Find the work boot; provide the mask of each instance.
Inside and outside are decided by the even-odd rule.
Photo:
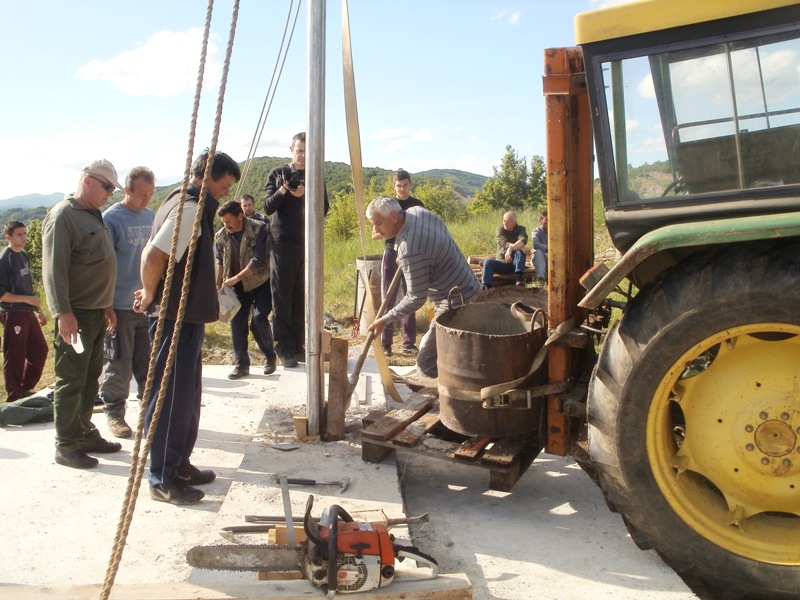
[[[61,453],[60,451],[56,451],[55,456],[55,462],[60,465],[78,469],[86,469],[96,467],[99,463],[98,459],[89,456],[84,452],[80,450],[67,453]]]
[[[132,430],[123,417],[116,417],[108,416],[107,421],[110,432],[116,437],[121,438],[130,438],[132,434]]]
[[[194,504],[200,501],[205,495],[203,491],[196,488],[192,487],[181,479],[175,479],[173,482],[157,484],[150,487],[150,497],[154,500],[179,505],[185,505]]]
[[[282,364],[284,368],[297,368],[299,363],[296,357],[292,356],[280,357],[280,359]]]
[[[269,375],[275,372],[277,367],[277,355],[267,359],[263,371],[264,375]]]
[[[107,441],[98,434],[97,437],[93,438],[90,440],[82,442],[79,446],[80,450],[85,453],[99,453],[103,454],[114,453],[120,451],[122,447],[120,443]]]
[[[177,477],[179,479],[188,485],[202,485],[210,483],[217,477],[213,470],[201,470],[194,466],[188,460],[176,469]]]
[[[249,367],[243,367],[237,366],[227,375],[228,379],[234,380],[249,376]]]

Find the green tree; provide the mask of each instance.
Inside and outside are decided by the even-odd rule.
[[[466,209],[459,201],[451,179],[447,178],[443,181],[436,182],[430,181],[426,181],[419,186],[415,186],[412,190],[412,195],[421,200],[427,209],[436,214],[446,223],[450,223],[462,221],[466,216]]]
[[[538,155],[534,155],[531,161],[530,171],[528,176],[529,194],[529,200],[528,207],[538,211],[545,209],[547,205],[547,184],[545,163],[543,158]]]
[[[521,211],[527,209],[538,209],[546,204],[546,174],[544,162],[541,156],[534,156],[529,170],[525,157],[519,157],[517,152],[510,146],[506,146],[506,152],[501,161],[500,167],[493,167],[493,176],[487,180],[482,189],[477,192],[475,199],[466,207],[469,213],[475,215],[484,214],[497,210],[510,210]]]
[[[29,257],[31,273],[34,289],[38,290],[42,289],[42,240],[41,221],[37,220],[31,220],[26,225],[27,227],[28,239],[25,250]]]

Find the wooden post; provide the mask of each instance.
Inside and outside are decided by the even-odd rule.
[[[330,359],[327,408],[326,413],[326,422],[324,438],[327,441],[336,441],[344,439],[345,414],[348,402],[347,394],[348,388],[348,340],[341,338],[333,338],[330,342]]]

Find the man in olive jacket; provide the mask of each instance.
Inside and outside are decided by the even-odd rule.
[[[99,386],[99,379],[103,365],[103,346],[106,330],[116,328],[116,316],[112,307],[116,278],[116,259],[113,240],[99,210],[113,194],[115,188],[123,189],[113,165],[102,158],[92,162],[82,170],[75,193],[66,197],[48,211],[42,225],[42,265],[44,286],[51,314],[56,320],[56,332],[54,342],[54,367],[56,378],[54,389],[56,445],[55,462],[60,465],[83,469],[98,466],[98,460],[87,453],[117,453],[122,445],[104,440],[90,421]]]
[[[265,356],[264,375],[275,373],[277,361],[272,330],[268,318],[272,308],[272,299],[270,285],[270,270],[268,250],[269,223],[245,217],[241,203],[231,200],[222,205],[217,213],[224,226],[215,234],[215,246],[217,262],[217,288],[231,287],[242,306],[230,321],[232,343],[237,363],[229,375],[228,379],[238,379],[249,375],[250,361],[248,350],[248,325],[259,348]],[[249,315],[253,307],[252,321]]]

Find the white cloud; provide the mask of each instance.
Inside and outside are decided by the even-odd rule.
[[[384,140],[389,141],[389,143],[377,149],[377,152],[381,154],[389,154],[396,153],[405,149],[412,143],[431,140],[433,136],[430,129],[426,128],[410,131],[400,128],[395,129],[386,129],[380,130],[371,136],[371,139],[379,141]]]
[[[656,99],[656,95],[652,78],[652,74],[648,72],[642,79],[637,86],[637,91],[642,98],[649,99]]]
[[[106,60],[95,59],[76,70],[76,77],[83,80],[107,82],[110,86],[132,96],[143,96],[152,95],[163,99],[195,90],[203,31],[199,28],[192,28],[185,32],[161,31],[150,37],[144,45]],[[204,85],[215,85],[221,71],[220,53],[213,36],[208,46],[204,80]]]
[[[513,12],[507,9],[504,9],[494,14],[490,19],[494,21],[497,20],[502,20],[511,25],[516,25],[519,23],[521,16],[521,11],[515,11]]]

